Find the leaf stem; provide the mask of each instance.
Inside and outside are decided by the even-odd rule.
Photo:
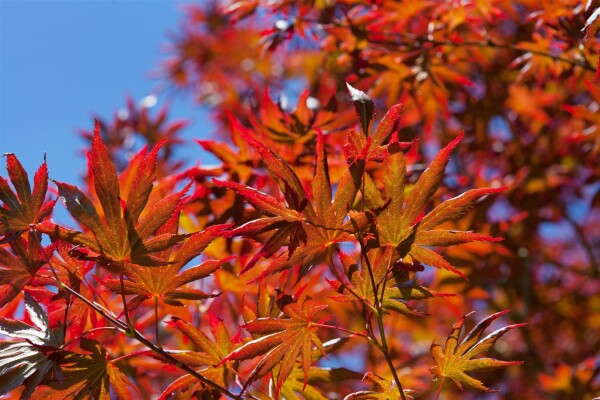
[[[110,308],[107,302],[104,298],[97,290],[95,286],[91,284],[87,278],[87,277],[83,276],[82,282],[85,282],[87,286],[86,287],[90,289],[93,295],[94,295],[93,298],[98,298],[99,300],[103,305],[105,309],[109,309]]]
[[[65,311],[63,319],[63,324],[64,328],[63,333],[63,342],[66,338],[66,329],[68,317],[71,301],[71,296],[68,292],[67,295],[65,299]]]
[[[383,315],[379,312],[376,316],[380,332],[381,344],[381,350],[384,356],[398,388],[402,400],[406,400],[406,398],[398,375],[390,355],[389,350],[386,339],[383,321]]]
[[[151,350],[166,359],[171,364],[186,372],[202,382],[203,383],[217,390],[221,393],[231,398],[239,398],[227,389],[207,379],[185,364],[172,357],[170,354],[147,339],[133,327],[127,326],[122,322],[108,315],[96,304],[90,302],[82,296],[75,292],[70,288],[61,283],[61,285],[74,294],[97,312],[114,324],[123,332],[130,335],[134,339],[143,344]]]
[[[160,343],[159,334],[159,325],[158,316],[158,297],[154,295],[154,307],[155,327],[155,339],[158,347],[161,347]]]
[[[392,258],[392,254],[389,255],[389,260],[385,275],[384,276],[383,281],[377,284],[382,288],[379,302],[382,303],[384,298],[386,287],[387,287],[388,277],[391,272]]]
[[[442,376],[441,378],[439,387],[436,393],[436,395],[435,400],[438,400],[442,390],[443,385],[445,378],[445,376]]]
[[[331,268],[331,269],[335,276],[343,287],[343,290],[346,290],[353,296],[361,303],[366,307],[372,311],[376,311],[376,309],[350,287],[351,283],[349,282],[344,282],[343,276],[340,274],[338,270],[335,267]]]
[[[199,380],[208,386],[231,398],[237,399],[240,395],[232,394],[229,390],[206,378],[201,375],[196,371],[173,357],[166,351],[156,345],[147,339],[136,330],[134,329],[133,338],[145,345],[153,351],[169,361],[169,363],[181,369]]]
[[[122,360],[132,357],[145,354],[146,352],[147,354],[147,350],[140,350],[142,351],[137,351],[129,353],[123,355],[110,360],[111,363],[115,363]]]
[[[105,326],[107,327],[102,327],[92,328],[86,331],[81,333],[80,336],[73,338],[67,342],[62,345],[61,348],[63,349],[70,345],[71,344],[81,339],[85,336],[91,333],[104,330],[111,330],[121,332],[121,330],[116,327],[110,326]]]
[[[324,324],[314,323],[310,324],[321,328],[336,330],[347,333],[353,336],[357,336],[361,337],[370,341],[372,341],[372,338],[365,334],[366,333],[357,332],[337,326]]]
[[[383,321],[383,315],[381,307],[381,303],[377,295],[377,285],[375,281],[372,265],[371,264],[362,239],[359,242],[361,249],[361,253],[368,271],[372,287],[375,306],[377,311],[374,313],[378,324],[380,339],[380,344],[378,348],[383,354],[399,391],[402,400],[406,400],[402,385],[392,360],[387,343],[384,324]]]
[[[118,327],[122,329],[126,328],[123,323],[114,317],[109,314],[111,313],[98,304],[92,302],[70,287],[66,285],[60,280],[52,263],[45,249],[42,246],[42,251],[44,255],[59,289],[65,290],[78,298],[90,307],[100,314],[106,319]]]
[[[383,315],[381,307],[381,302],[378,297],[378,285],[375,281],[373,269],[368,256],[367,250],[365,245],[363,232],[358,232],[357,239],[360,246],[361,256],[367,269],[373,292],[373,298],[375,309],[373,313],[375,316],[378,324],[380,340],[379,343],[374,336],[374,332],[372,332],[371,340],[375,345],[383,354],[394,379],[402,400],[406,400],[402,385],[390,355],[387,343],[383,321]],[[365,180],[363,175],[361,178],[361,185],[362,189],[360,205],[361,212],[364,212],[365,200],[364,196],[365,192]],[[370,318],[367,320],[370,325]]]
[[[135,329],[130,319],[125,295],[124,278],[123,274],[124,270],[124,261],[121,261],[119,267],[119,276],[121,292],[121,296],[123,305],[123,313],[124,313],[128,329],[128,333],[133,334]]]

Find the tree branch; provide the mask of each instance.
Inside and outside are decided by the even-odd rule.
[[[362,32],[365,36],[367,41],[374,44],[397,46],[401,45],[413,49],[421,48],[423,44],[427,43],[436,46],[467,47],[493,48],[510,50],[522,53],[530,53],[538,56],[550,58],[554,60],[570,64],[582,68],[587,71],[595,72],[596,68],[591,65],[584,59],[583,61],[567,58],[559,55],[548,53],[538,50],[525,49],[515,44],[498,43],[490,39],[482,41],[464,41],[460,42],[447,40],[438,40],[424,36],[421,36],[408,33],[400,34],[402,33],[390,34],[395,37],[389,39],[380,37],[374,38],[369,38],[369,32]]]

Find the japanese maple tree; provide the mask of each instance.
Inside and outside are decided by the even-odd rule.
[[[210,108],[218,125],[214,137],[196,139],[197,153],[214,155],[217,165],[191,164],[178,156],[186,121],[170,121],[166,106],[155,114],[127,99],[127,113],[110,121],[100,117],[81,134],[89,140],[88,169],[82,183],[76,185],[53,179],[52,166],[43,162],[31,181],[15,155],[6,154],[7,176],[0,179],[0,393],[8,398],[323,399],[500,398],[512,398],[591,399],[600,389],[600,368],[597,311],[600,289],[598,212],[600,171],[597,109],[600,97],[597,86],[599,3],[571,1],[551,2],[485,0],[436,2],[364,1],[283,1],[241,0],[204,2],[186,7],[183,26],[171,39],[170,55],[161,66],[165,83],[192,91],[198,105]],[[75,220],[70,224],[53,218],[53,209],[62,204]],[[462,330],[475,310],[480,321],[465,335]],[[127,147],[133,134],[147,146],[135,151]]]

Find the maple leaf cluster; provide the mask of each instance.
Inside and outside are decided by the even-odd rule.
[[[441,183],[451,153],[463,135],[441,150],[413,184],[408,184],[406,155],[415,143],[399,142],[400,106],[393,107],[375,127],[373,102],[366,94],[349,86],[360,124],[348,132],[336,181],[329,174],[328,142],[321,130],[316,129],[314,170],[310,181],[233,119],[232,126],[268,175],[252,169],[243,184],[234,173],[227,180],[197,181],[195,185],[210,184],[209,188],[234,194],[229,207],[241,207],[230,224],[217,224],[214,217],[201,230],[181,233],[182,220],[192,218],[194,198],[186,197],[194,181],[177,190],[178,183],[167,185],[171,193],[152,199],[160,151],[166,138],[150,150],[142,149],[120,176],[101,137],[98,121],[93,132],[88,175],[89,195],[72,184],[55,181],[58,196],[82,229],[70,229],[48,218],[55,201],[45,202],[48,179],[45,163],[37,174],[33,194],[28,185],[28,178],[14,155],[8,155],[8,170],[16,195],[5,180],[3,193],[5,237],[3,295],[6,316],[0,321],[1,332],[18,340],[4,343],[6,383],[1,387],[4,394],[21,387],[21,398],[70,397],[106,398],[112,390],[120,399],[157,389],[150,376],[166,366],[185,373],[163,388],[161,399],[178,392],[211,397],[260,397],[271,380],[273,398],[295,398],[304,394],[325,399],[320,385],[346,377],[360,385],[360,372],[349,368],[321,369],[313,362],[351,346],[360,338],[372,343],[389,364],[394,384],[371,372],[366,376],[378,386],[382,397],[398,392],[399,397],[412,398],[414,390],[402,388],[383,325],[386,314],[426,315],[415,307],[419,300],[452,296],[419,285],[416,277],[425,265],[445,270],[466,280],[466,275],[431,249],[476,241],[497,241],[492,237],[469,232],[433,228],[464,215],[478,200],[505,188],[474,189],[425,211]],[[357,301],[365,311],[358,314],[368,331],[354,331],[340,322],[327,323],[334,316],[329,309]],[[196,346],[188,351],[173,348],[173,340],[163,337],[170,325]],[[208,309],[211,337],[186,319],[204,319],[198,305]],[[23,290],[28,316],[37,328],[15,319]],[[217,313],[227,306],[234,312],[227,318],[239,331],[234,337]],[[228,292],[222,274],[232,275],[246,290]],[[256,310],[246,304],[246,296],[256,296]],[[248,185],[260,177],[265,183],[258,189]],[[363,398],[370,392],[358,391],[346,398]],[[51,240],[50,246],[41,246],[42,234]],[[199,256],[205,259],[195,266],[187,265]],[[27,358],[21,359],[15,354],[27,348]],[[224,253],[229,255],[212,260],[209,254]],[[213,241],[218,248],[203,255]],[[190,175],[181,173],[179,181],[182,185]],[[330,334],[338,330],[346,334],[340,338]],[[241,306],[243,322],[235,313]],[[33,299],[46,303],[47,311]],[[239,382],[239,393],[235,394],[234,383]],[[315,300],[329,297],[333,303]],[[107,330],[119,334],[106,337]],[[160,318],[171,316],[165,325]]]
[[[196,139],[198,153],[214,155],[218,164],[189,166],[177,156],[186,121],[169,121],[167,106],[154,113],[148,105],[130,100],[109,122],[99,116],[92,131],[81,131],[88,140],[88,169],[80,186],[55,180],[44,161],[31,182],[16,155],[6,154],[7,178],[0,179],[0,395],[8,398],[359,399],[479,398],[498,389],[505,398],[589,398],[598,391],[597,305],[599,298],[599,119],[595,116],[600,98],[596,83],[598,14],[595,3],[485,0],[450,2],[240,0],[189,5],[162,68],[172,86],[191,90],[198,104],[211,107],[219,128],[216,139]],[[461,334],[471,310],[488,314],[466,336]],[[69,224],[52,217],[61,202],[75,220]],[[504,325],[485,337],[482,333],[494,323]],[[443,347],[437,342],[452,327]]]
[[[435,204],[460,192],[458,188],[507,187],[502,196],[482,202],[477,209],[460,220],[445,222],[455,230],[471,230],[505,239],[499,243],[480,241],[448,249],[444,257],[461,263],[468,271],[469,283],[442,278],[442,290],[461,294],[447,299],[455,319],[483,301],[490,313],[512,307],[517,321],[536,320],[540,327],[527,336],[525,345],[517,350],[532,372],[511,380],[506,395],[528,398],[582,398],[597,389],[598,340],[587,339],[597,336],[596,305],[598,300],[600,268],[598,219],[600,215],[598,105],[599,2],[570,0],[555,2],[485,0],[453,2],[339,1],[239,1],[192,6],[184,18],[186,28],[216,38],[222,33],[254,41],[253,49],[262,49],[262,57],[250,77],[236,68],[228,71],[226,80],[204,72],[213,69],[216,61],[188,56],[196,52],[218,52],[222,46],[209,40],[194,40],[184,32],[172,41],[172,50],[162,69],[170,80],[173,65],[181,65],[187,80],[178,84],[195,92],[232,86],[238,88],[213,103],[197,96],[198,104],[211,106],[216,117],[227,127],[229,110],[297,171],[309,164],[303,151],[275,141],[254,124],[266,101],[261,83],[268,82],[281,112],[291,116],[295,99],[300,98],[294,84],[301,80],[310,90],[306,104],[321,104],[312,110],[318,114],[337,110],[336,126],[345,128],[351,124],[348,102],[342,101],[346,81],[375,99],[375,109],[382,114],[397,103],[403,104],[403,118],[399,133],[403,141],[420,140],[406,155],[409,170],[422,168],[414,152],[430,155],[464,130],[466,138],[449,165],[451,174],[440,188]],[[344,137],[331,127],[319,125],[331,144],[343,143]],[[405,327],[423,333],[440,328],[434,324]],[[335,179],[344,171],[330,159],[329,174]],[[222,54],[224,64],[245,61]],[[447,313],[446,307],[436,307],[432,314]],[[554,379],[565,383],[568,377],[576,384],[548,383]],[[329,146],[330,156],[344,147]],[[326,101],[334,90],[337,102]],[[177,47],[185,41],[187,54]],[[250,100],[238,103],[239,95]],[[266,70],[263,62],[275,67]],[[230,131],[218,129],[220,136]]]

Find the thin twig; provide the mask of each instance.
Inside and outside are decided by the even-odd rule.
[[[91,333],[104,330],[111,330],[121,332],[117,327],[109,326],[105,327],[102,327],[92,328],[88,330],[83,332],[77,337],[73,338],[67,342],[62,345],[61,348],[63,349],[70,345],[71,344],[81,339],[85,336]]]
[[[445,379],[445,375],[444,377],[443,375],[440,381],[440,385],[436,393],[436,395],[435,400],[438,400],[442,390],[443,384]]]
[[[530,53],[538,56],[550,58],[554,60],[563,62],[580,67],[588,71],[594,72],[597,70],[586,61],[581,61],[572,59],[538,50],[522,48],[515,44],[501,43],[494,42],[490,39],[482,41],[462,41],[438,40],[424,36],[421,36],[408,33],[403,34],[399,33],[393,34],[396,38],[386,39],[368,37],[368,32],[364,32],[367,36],[367,41],[371,43],[377,44],[398,46],[399,45],[415,49],[419,48],[426,43],[436,46],[469,47],[491,48],[506,49],[522,53]]]
[[[96,303],[93,303],[79,293],[63,283],[59,278],[57,273],[45,249],[42,246],[42,251],[44,255],[59,289],[65,290],[78,298],[90,307],[100,314],[106,319],[118,327],[122,329],[126,329],[126,326],[120,321],[114,317],[110,315],[109,311],[104,309],[103,307]]]
[[[154,295],[154,307],[155,327],[155,339],[158,347],[161,347],[160,343],[159,334],[159,329],[158,310],[158,297]]]
[[[351,282],[344,282],[343,278],[334,266],[331,269],[334,274],[340,283],[342,286],[343,284],[343,290],[346,290],[360,302],[373,311],[376,311],[376,309],[355,291],[350,287]]]
[[[383,322],[383,315],[380,302],[377,296],[377,288],[374,277],[373,270],[362,241],[360,239],[361,252],[368,270],[374,294],[375,304],[377,311],[375,315],[378,325],[380,336],[380,350],[383,354],[399,391],[402,400],[406,400],[402,385],[390,355],[385,333],[385,328]]]
[[[132,334],[135,329],[130,319],[125,295],[124,278],[124,261],[121,261],[119,265],[119,277],[120,281],[121,295],[123,306],[123,312],[125,315],[126,322],[129,330]]]
[[[596,278],[600,275],[600,270],[599,263],[594,252],[594,248],[588,240],[583,229],[579,225],[569,214],[565,206],[561,204],[562,213],[566,220],[571,226],[574,230],[580,242],[586,253],[590,265],[592,276]]]
[[[71,295],[67,293],[67,295],[65,299],[65,311],[63,321],[63,328],[64,326],[63,335],[63,342],[66,338],[66,329],[68,317],[70,306]]]
[[[360,332],[356,332],[351,330],[346,329],[342,327],[331,325],[315,323],[312,323],[311,325],[322,328],[336,330],[347,333],[353,336],[357,336],[361,337],[370,341],[372,341],[372,338],[365,334]]]

